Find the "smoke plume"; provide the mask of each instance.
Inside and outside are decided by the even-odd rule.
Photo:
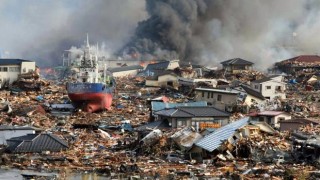
[[[232,58],[239,57],[254,62],[256,66],[264,68],[275,62],[301,54],[315,54],[319,52],[318,45],[320,39],[317,33],[320,29],[319,12],[320,1],[314,0],[228,0],[95,0],[91,1],[79,0],[66,0],[62,1],[48,0],[30,0],[26,1],[16,0],[2,0],[0,4],[0,19],[2,23],[0,30],[0,52],[2,57],[19,58],[35,60],[39,66],[59,65],[63,62],[61,56],[64,50],[68,49],[72,46],[80,46],[84,42],[87,32],[90,37],[90,42],[94,43],[98,42],[103,44],[106,54],[115,53],[123,58],[144,59],[165,59],[178,58],[182,61],[191,62],[206,65],[217,65],[222,61]]]
[[[244,0],[240,1],[230,0],[185,0],[181,1],[169,0],[146,0],[146,9],[149,15],[149,19],[139,22],[136,32],[129,43],[124,46],[121,52],[132,54],[139,53],[142,58],[148,57],[159,58],[178,58],[182,61],[194,62],[200,64],[218,64],[222,61],[232,58],[240,57],[256,63],[256,66],[265,68],[273,63],[296,55],[305,54],[313,54],[318,51],[317,46],[319,39],[316,32],[320,30],[320,23],[317,19],[319,12],[319,1],[313,0],[287,0],[283,1],[271,0],[266,1],[262,0]]]

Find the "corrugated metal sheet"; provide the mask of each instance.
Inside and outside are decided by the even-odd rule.
[[[170,103],[156,102],[152,101],[151,103],[152,107],[152,111],[157,111],[162,110],[168,108],[182,107],[189,106],[207,106],[207,102],[205,101],[201,101],[186,103]]]
[[[206,136],[202,139],[198,141],[195,145],[200,147],[210,152],[214,151],[216,149],[220,146],[222,142],[226,140],[234,134],[236,130],[248,124],[249,118],[250,117],[245,117],[241,119],[231,123],[218,129],[212,133]]]

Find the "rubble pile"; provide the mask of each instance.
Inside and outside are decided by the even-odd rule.
[[[19,75],[17,80],[14,82],[12,84],[10,88],[13,90],[18,91],[23,91],[21,90],[28,91],[41,91],[43,87],[47,86],[50,84],[49,82],[42,79],[40,79],[40,74],[35,71],[32,71],[27,73],[21,74]]]
[[[232,81],[237,80],[243,83],[245,83],[261,79],[267,76],[264,75],[264,74],[258,71],[252,70],[242,70],[235,73],[225,75],[227,80]]]
[[[185,93],[179,90],[168,87],[157,88],[144,86],[145,77],[124,77],[116,79],[117,84],[111,109],[95,113],[84,112],[73,107],[68,97],[65,87],[65,81],[57,82],[40,80],[36,73],[21,74],[20,79],[10,91],[0,91],[0,124],[12,127],[33,127],[35,131],[45,134],[62,144],[66,143],[69,147],[64,150],[48,150],[40,152],[13,153],[12,148],[5,152],[0,146],[1,158],[1,165],[8,168],[48,170],[64,172],[68,170],[74,172],[83,171],[100,173],[110,177],[123,178],[134,176],[165,179],[170,178],[176,179],[191,178],[209,178],[278,179],[283,179],[293,177],[318,177],[316,170],[318,156],[305,155],[304,151],[318,154],[320,127],[316,125],[310,125],[301,127],[298,132],[280,132],[266,123],[250,121],[245,125],[233,130],[230,137],[213,137],[220,143],[218,148],[210,151],[197,145],[197,142],[231,123],[239,123],[239,119],[247,118],[247,114],[237,111],[229,115],[225,124],[214,124],[206,123],[202,124],[203,129],[199,129],[200,123],[189,124],[179,121],[173,123],[174,118],[170,121],[172,111],[166,114],[166,118],[153,117],[151,101],[182,103],[194,102],[194,93]],[[292,84],[287,90],[287,99],[276,98],[269,100],[265,100],[263,104],[254,104],[255,113],[266,111],[283,111],[295,118],[319,117],[320,97],[317,91],[304,91],[305,86],[298,84]],[[264,78],[263,73],[250,70],[246,70],[231,75],[226,73],[226,79],[247,82]],[[186,76],[196,75],[191,69],[175,69]],[[210,121],[212,118],[205,117],[203,111],[200,117],[194,117],[190,119]],[[33,85],[38,83],[46,87],[40,91],[29,91],[37,89]],[[212,76],[220,76],[224,79],[223,74],[210,72]],[[161,120],[168,122],[166,126],[161,123],[157,124]],[[165,110],[171,109],[169,104],[165,104]],[[192,116],[187,112],[182,116]],[[142,125],[147,128],[138,130]],[[241,106],[235,102],[233,106]],[[179,127],[171,128],[174,124]]]

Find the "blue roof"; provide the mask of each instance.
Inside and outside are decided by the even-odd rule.
[[[199,140],[195,145],[200,147],[210,152],[211,152],[220,147],[221,143],[231,137],[235,132],[235,130],[236,130],[248,124],[249,118],[250,117],[245,117],[241,119],[231,123],[218,129],[212,133]]]
[[[23,62],[32,62],[34,61],[19,59],[0,59],[0,65],[20,65],[22,61]]]
[[[201,101],[186,103],[169,103],[157,102],[153,101],[151,102],[152,110],[153,111],[157,111],[165,109],[178,107],[191,106],[207,106],[207,102],[205,101]]]

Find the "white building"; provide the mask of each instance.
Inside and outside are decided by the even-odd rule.
[[[265,122],[272,126],[273,127],[280,128],[280,121],[288,120],[291,119],[291,115],[289,113],[281,111],[263,111],[256,114],[252,115],[252,120],[256,121],[260,121]]]
[[[279,75],[275,75],[275,76],[268,77],[258,80],[251,82],[251,87],[255,90],[259,92],[267,99],[272,100],[277,97],[281,97],[279,98],[284,99],[286,98],[285,89],[286,91],[286,84],[287,83],[283,82],[283,76]]]
[[[143,70],[143,67],[139,65],[135,65],[133,66],[127,66],[112,68],[108,68],[108,71],[111,72],[113,77],[122,77],[129,76],[133,77],[137,75],[137,74]]]
[[[18,79],[18,75],[21,74],[29,72],[34,71],[36,70],[36,66],[34,61],[25,60],[19,59],[0,59],[0,85],[1,85],[6,82],[12,83]]]

